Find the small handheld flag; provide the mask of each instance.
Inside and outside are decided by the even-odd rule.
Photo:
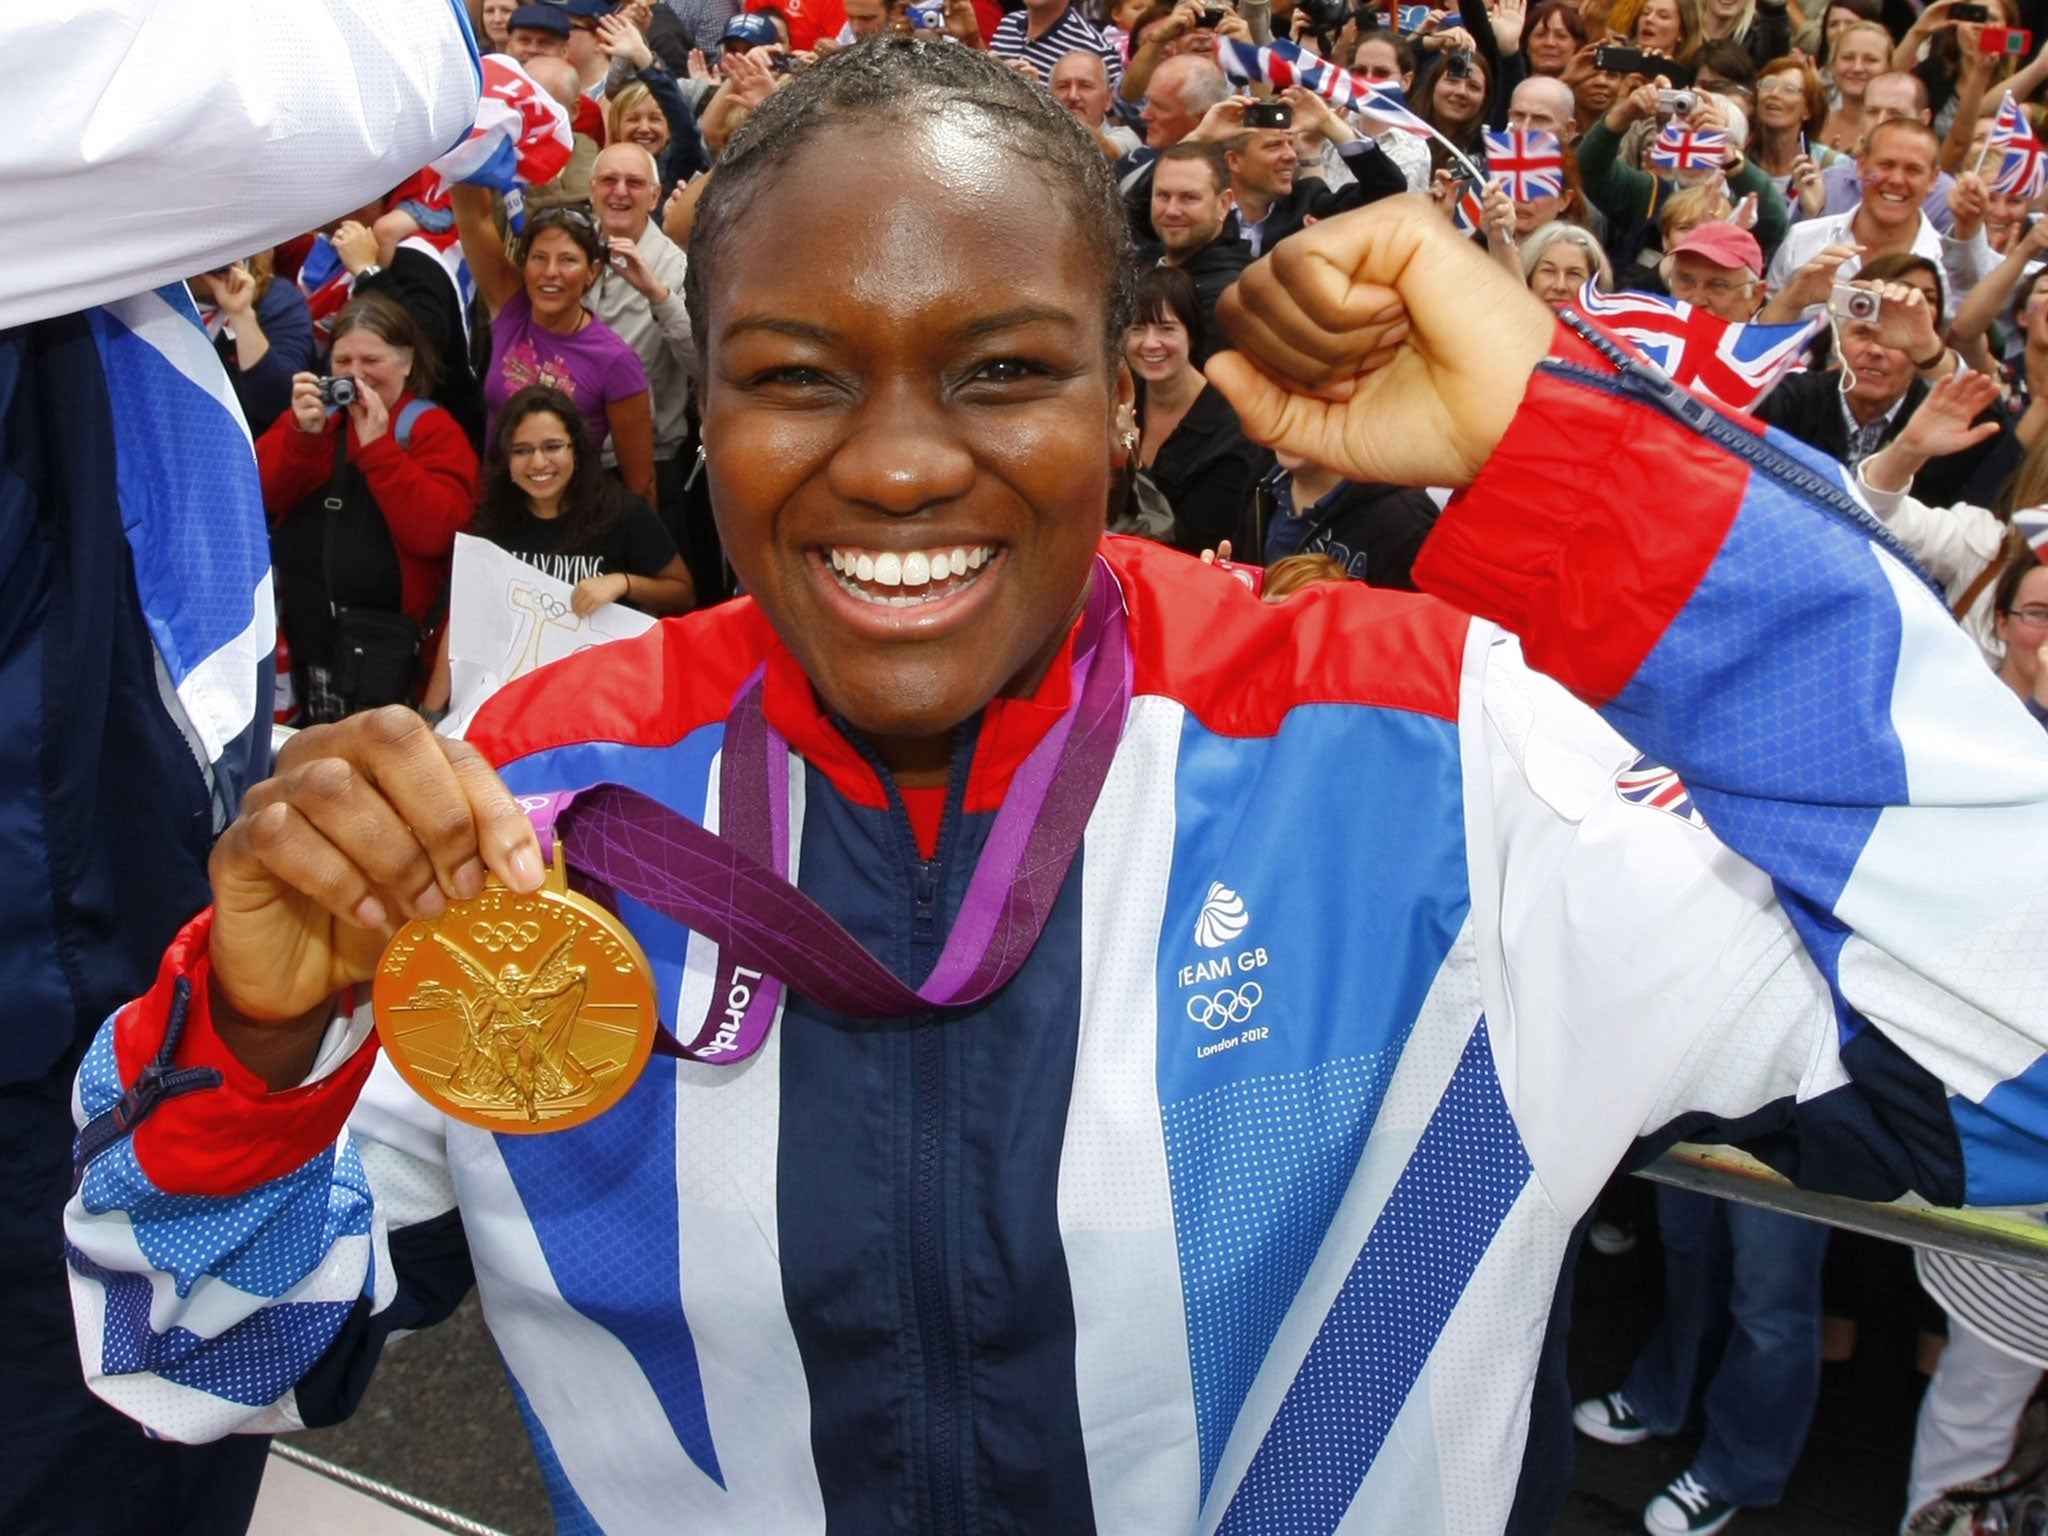
[[[1674,381],[1736,411],[1752,411],[1801,359],[1809,343],[1826,323],[1824,314],[1794,325],[1742,324],[1721,320],[1706,310],[1666,297],[1637,292],[1602,293],[1590,281],[1580,294],[1579,309],[1593,323],[1637,348]]]
[[[1369,81],[1282,39],[1259,46],[1219,36],[1216,41],[1216,60],[1229,79],[1244,84],[1267,84],[1279,89],[1300,84],[1341,109],[1368,114],[1391,127],[1421,137],[1433,136],[1430,126],[1408,108],[1398,87],[1388,83]]]
[[[1503,133],[1485,132],[1486,161],[1489,179],[1503,185],[1512,201],[1527,204],[1543,197],[1561,196],[1564,190],[1564,162],[1561,142],[1556,134],[1539,130],[1513,130]]]
[[[1696,129],[1685,123],[1674,120],[1665,124],[1652,145],[1649,156],[1650,163],[1659,170],[1683,172],[1719,169],[1727,159],[1727,134],[1712,130]]]
[[[1458,198],[1452,209],[1453,226],[1466,235],[1482,236],[1484,232],[1484,206],[1479,184],[1471,179],[1461,183]]]
[[[2003,100],[1987,142],[1986,157],[1999,156],[1998,167],[1991,181],[1992,190],[2001,194],[2032,199],[2048,187],[2048,151],[2008,91]]]
[[[2015,511],[2012,516],[2012,525],[2022,535],[2037,558],[2048,564],[2048,506]]]
[[[493,53],[482,58],[483,90],[476,121],[466,138],[428,167],[438,177],[438,192],[460,182],[504,191],[523,185],[539,185],[553,179],[568,165],[575,146],[568,111],[535,84],[514,59]]]

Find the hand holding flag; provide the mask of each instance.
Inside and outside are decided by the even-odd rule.
[[[1371,82],[1280,38],[1261,46],[1219,35],[1216,40],[1216,61],[1228,78],[1242,84],[1268,84],[1279,90],[1299,84],[1342,110],[1366,113],[1396,129],[1422,137],[1432,136],[1435,130],[1408,108],[1398,87],[1384,82]]]

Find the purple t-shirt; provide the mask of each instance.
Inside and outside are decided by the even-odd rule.
[[[494,428],[498,412],[514,392],[531,385],[548,385],[568,395],[578,406],[598,448],[605,446],[609,432],[606,404],[649,391],[643,364],[633,348],[593,313],[588,324],[573,334],[559,335],[535,324],[530,298],[522,289],[511,297],[492,323],[492,360],[484,391],[488,413],[487,432]]]

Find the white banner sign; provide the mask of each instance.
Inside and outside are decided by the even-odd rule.
[[[571,606],[572,585],[555,579],[484,539],[458,534],[454,546],[448,633],[451,695],[449,713],[438,729],[445,735],[461,736],[483,702],[507,683],[547,663],[595,646],[640,635],[656,621],[648,615],[614,603],[586,616],[576,615]]]

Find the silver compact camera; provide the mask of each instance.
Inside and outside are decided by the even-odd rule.
[[[1878,318],[1882,302],[1880,293],[1874,290],[1839,281],[1832,286],[1828,307],[1830,312],[1839,318],[1862,322],[1875,322]]]
[[[1698,93],[1692,90],[1662,89],[1657,92],[1657,109],[1660,114],[1671,116],[1690,116],[1700,103]]]
[[[358,399],[359,387],[356,380],[350,375],[319,377],[317,384],[323,406],[331,409],[351,407]]]

